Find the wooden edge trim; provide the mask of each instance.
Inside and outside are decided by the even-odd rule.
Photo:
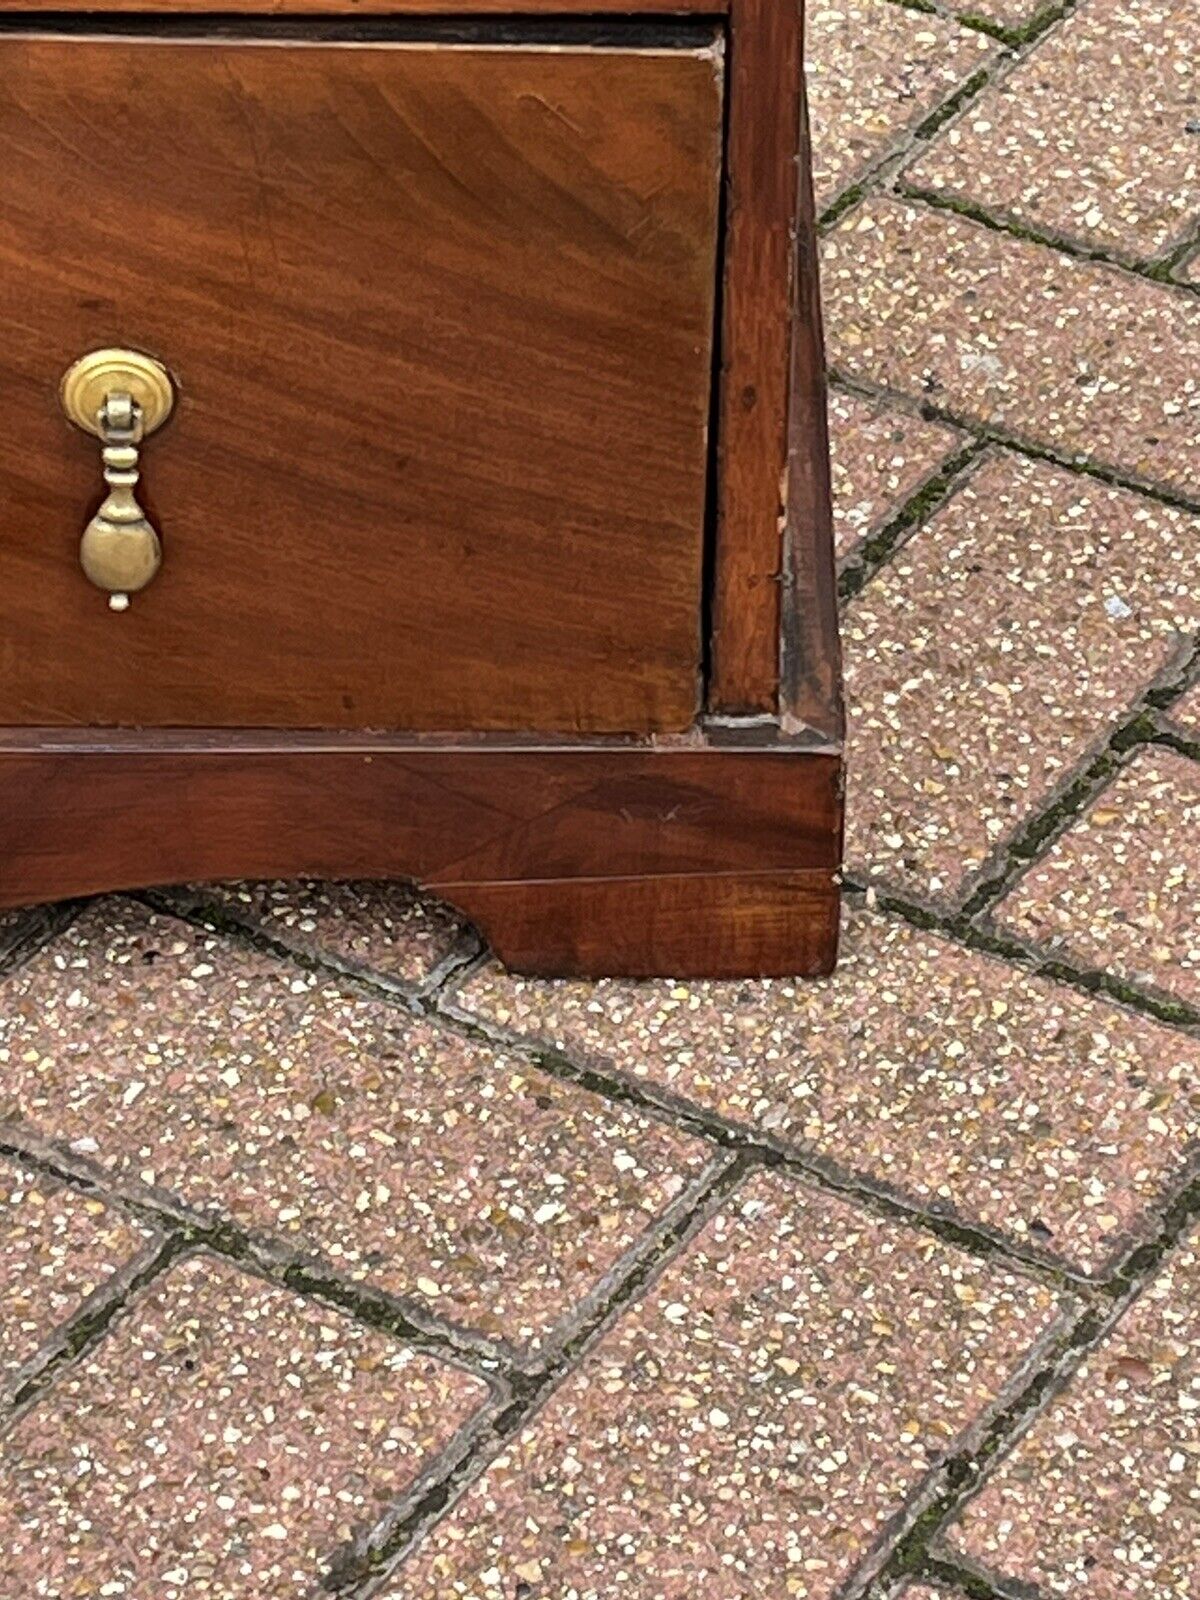
[[[793,317],[797,131],[801,120],[803,18],[801,0],[732,0],[729,28],[725,254],[720,340],[716,481],[716,527],[712,585],[709,710],[729,714],[776,712],[779,698],[779,635],[790,344]]]
[[[781,724],[787,732],[806,727],[834,741],[843,739],[844,723],[827,409],[827,389],[807,103],[802,94],[797,224],[796,295],[789,406],[787,487],[781,629]]]
[[[548,973],[723,976],[824,970],[832,960],[841,810],[839,757],[788,746],[765,750],[596,746],[508,749],[476,744],[291,750],[277,743],[228,750],[174,746],[113,749],[16,746],[11,735],[0,751],[0,905],[16,905],[157,884],[237,878],[405,878],[440,893],[482,924],[501,957],[520,969]]]
[[[721,16],[728,8],[729,0],[669,0],[669,4],[655,4],[642,0],[432,0],[318,0],[0,0],[0,15],[27,16],[44,24],[54,17],[116,15],[171,17],[190,14],[209,20],[243,16],[286,17],[393,16],[468,22],[478,17],[596,16],[669,18],[676,15]]]
[[[456,885],[444,896],[478,926],[501,961],[513,971],[540,975],[589,977],[737,979],[751,976],[814,977],[829,974],[836,963],[840,915],[838,891],[827,873],[814,870],[790,873],[596,880],[557,880],[537,885],[504,884]]]

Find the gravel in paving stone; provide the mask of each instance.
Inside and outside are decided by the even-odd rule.
[[[1200,1008],[1200,764],[1166,750],[1142,751],[1015,887],[996,913],[1002,926],[1054,951],[1075,966],[1101,968],[1135,984],[1150,986]]]
[[[114,903],[91,910],[0,990],[0,1115],[63,1143],[122,1179],[171,1191],[192,1206],[280,1236],[294,1249],[320,1255],[337,1270],[531,1350],[611,1271],[709,1160],[709,1147],[427,1021],[172,919]]]
[[[1190,236],[1200,218],[1200,137],[1193,128],[1200,109],[1193,71],[1198,19],[1194,0],[1087,0],[1010,73],[986,89],[903,175],[914,184],[968,201],[998,215],[1136,260],[1152,259]]]
[[[1068,456],[1078,456],[1200,500],[1200,300],[1195,295],[1002,234],[946,212],[875,197],[849,213],[825,240],[823,275],[831,361],[844,373],[900,391]]]
[[[450,907],[417,893],[407,884],[376,882],[332,882],[294,881],[191,886],[181,894],[188,904],[214,903],[274,939],[310,957],[332,959],[352,969],[412,984],[424,980],[463,940],[466,925]]]
[[[690,983],[570,982],[517,979],[492,965],[470,980],[455,1001],[470,1013],[598,1070],[621,1073],[891,1187],[922,1207],[943,1211],[1056,1253],[1082,1269],[1097,1270],[1144,1228],[1143,1214],[1176,1179],[1186,1146],[1200,1125],[1200,1044],[1130,1011],[1035,977],[900,922],[861,910],[847,916],[838,973],[824,982]]]
[[[80,1193],[0,1156],[0,1382],[32,1358],[54,1331],[76,1313],[87,1299],[152,1240],[150,1231],[90,1194]]]
[[[1189,732],[1200,729],[1200,683],[1198,683],[1171,707],[1168,713],[1169,719]]]
[[[834,389],[829,395],[829,413],[836,552],[843,559],[857,544],[877,533],[965,442],[965,436],[950,428],[905,413],[886,403]]]
[[[993,41],[941,17],[907,11],[882,0],[839,0],[810,9],[806,17],[809,103],[814,145],[814,184],[819,208],[827,205],[961,85],[994,51]]]
[[[209,1258],[192,1258],[142,1294],[74,1371],[63,1375],[6,1437],[0,1472],[0,1561],[7,1595],[57,1600],[104,1596],[162,1600],[272,1600],[315,1595],[323,1572],[347,1542],[373,1526],[487,1398],[483,1383],[328,1309]]]
[[[1195,1593],[1200,1522],[1200,1230],[1179,1249],[1110,1336],[1085,1362],[1064,1392],[996,1470],[951,1536],[955,1548],[997,1575],[1036,1585],[1046,1594],[1085,1594],[1095,1600],[1186,1600]]]
[[[843,632],[850,734],[846,857],[855,875],[877,879],[938,905],[957,904],[1025,822],[1043,808],[1142,692],[1185,648],[1184,635],[1200,625],[1200,517],[1046,464],[1002,452],[981,466],[864,590],[847,610]]]
[[[644,1600],[830,1597],[862,1561],[922,1480],[1001,1393],[1056,1317],[1052,1293],[1018,1276],[775,1174],[757,1176],[725,1206],[638,1305],[624,1315],[400,1569],[386,1600],[510,1600],[515,1595]]]

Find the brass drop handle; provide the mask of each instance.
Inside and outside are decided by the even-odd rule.
[[[174,387],[165,367],[153,358],[132,350],[105,349],[92,352],[71,365],[61,383],[61,400],[68,419],[100,439],[103,476],[107,487],[106,497],[83,531],[79,556],[84,573],[93,584],[109,593],[109,606],[115,611],[127,610],[131,595],[148,585],[163,561],[159,535],[136,498],[142,440],[166,420],[174,404]]]

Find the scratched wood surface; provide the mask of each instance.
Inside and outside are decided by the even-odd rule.
[[[0,734],[0,906],[141,885],[230,877],[412,877],[477,920],[502,958],[517,969],[551,973],[718,976],[828,971],[836,948],[841,787],[837,754],[775,743],[765,730],[759,746],[643,748],[631,743],[515,747],[496,740],[457,745],[419,740],[315,743],[311,736],[122,734],[89,749],[86,735]]]
[[[0,264],[0,428],[10,446],[0,494],[0,724],[229,725],[614,731],[684,729],[698,712],[703,531],[721,136],[720,50],[519,47],[32,38],[0,36]],[[59,373],[82,351],[125,343],[157,354],[179,378],[178,413],[145,447],[145,496],[164,533],[163,573],[120,617],[80,575],[76,544],[100,490],[96,444],[67,427],[55,397]]]

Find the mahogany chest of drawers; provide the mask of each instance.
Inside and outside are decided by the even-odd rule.
[[[0,409],[6,446],[0,493],[0,906],[184,879],[299,876],[411,878],[462,909],[513,967],[540,973],[726,975],[825,972],[835,952],[840,835],[841,729],[819,317],[801,70],[801,19],[795,0],[673,0],[670,17],[619,0],[448,0],[436,15],[405,0],[185,0],[167,13],[127,0],[96,10],[57,0],[54,8],[0,6]]]

